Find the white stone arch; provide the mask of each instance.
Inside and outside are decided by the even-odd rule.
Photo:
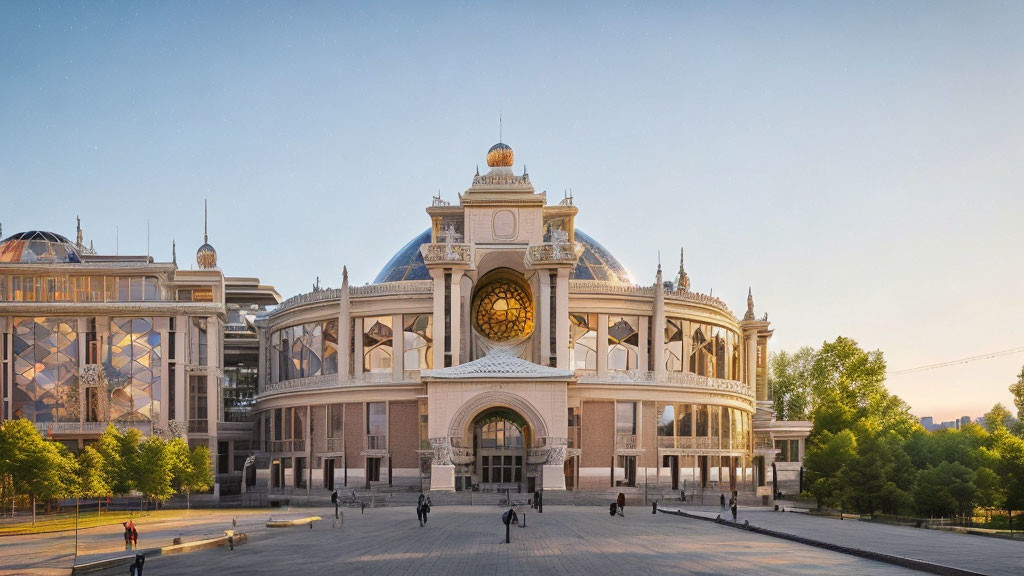
[[[507,392],[487,391],[474,396],[460,407],[451,419],[448,434],[448,438],[463,438],[473,420],[481,413],[490,408],[501,407],[507,408],[515,411],[523,417],[530,426],[534,443],[539,445],[543,443],[548,436],[547,424],[542,416],[530,402],[521,396]]]

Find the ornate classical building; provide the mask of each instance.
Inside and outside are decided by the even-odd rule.
[[[476,175],[455,206],[436,197],[426,210],[430,225],[389,260],[371,285],[351,287],[344,271],[341,288],[294,296],[255,322],[259,332],[259,388],[255,408],[256,470],[245,483],[276,490],[393,485],[445,490],[506,489],[603,489],[643,485],[674,489],[729,489],[766,494],[797,478],[810,422],[776,422],[767,382],[767,353],[772,331],[766,316],[756,317],[752,295],[741,320],[718,298],[691,291],[682,258],[675,281],[664,281],[660,267],[649,285],[639,285],[602,245],[574,225],[578,209],[569,197],[551,206],[545,194],[536,192],[527,173],[513,173],[514,150],[500,142],[487,152],[488,173]]]
[[[0,241],[0,419],[27,417],[45,435],[77,449],[95,440],[109,424],[140,430],[144,435],[183,436],[193,445],[208,444],[214,459],[218,491],[233,492],[240,488],[243,464],[253,449],[252,408],[256,391],[258,350],[254,318],[282,300],[273,287],[260,285],[258,278],[227,278],[217,266],[216,250],[206,242],[197,253],[197,270],[181,270],[175,262],[156,262],[149,256],[100,255],[85,245],[79,225],[76,243],[51,232],[32,231],[16,234]]]
[[[75,243],[48,231],[14,234],[0,244],[0,418],[29,418],[45,434],[77,448],[94,440],[109,423],[208,445],[213,453],[218,492],[316,490],[338,487],[402,486],[437,490],[685,488],[752,492],[795,491],[809,422],[776,422],[765,372],[771,329],[766,316],[756,317],[752,295],[740,319],[719,299],[692,291],[681,257],[677,277],[666,282],[659,267],[650,284],[636,284],[618,259],[574,224],[578,210],[570,196],[553,205],[534,188],[527,172],[513,173],[514,150],[500,142],[487,152],[488,173],[476,175],[456,206],[436,198],[426,210],[430,225],[390,259],[370,285],[351,287],[343,271],[340,289],[320,289],[282,301],[275,290],[253,278],[227,278],[218,267],[217,254],[205,236],[191,271],[144,256],[102,256],[84,245],[80,225]]]

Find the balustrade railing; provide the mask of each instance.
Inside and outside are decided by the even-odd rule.
[[[730,451],[747,451],[749,446],[749,442],[747,438],[732,438],[680,436],[678,437],[658,436],[658,447],[666,449],[699,450]]]
[[[660,378],[652,371],[628,370],[611,370],[604,376],[598,375],[596,370],[584,369],[579,369],[574,372],[579,383],[651,384],[675,384],[683,387],[732,392],[753,398],[753,388],[748,383],[732,380],[703,376],[689,372],[667,372]]]
[[[366,445],[368,450],[387,450],[387,442],[386,435],[367,435],[366,440]]]
[[[209,428],[208,420],[202,419],[190,419],[188,422],[188,433],[202,433],[204,434],[208,432],[208,426]]]
[[[420,251],[423,258],[424,262],[429,263],[443,262],[462,263],[469,263],[471,250],[469,244],[461,243],[427,243],[420,246]]]
[[[633,450],[637,449],[637,440],[636,435],[630,434],[623,434],[617,433],[615,436],[615,448],[618,450]]]

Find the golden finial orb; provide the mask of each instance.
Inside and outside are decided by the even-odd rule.
[[[511,167],[513,164],[514,156],[513,149],[506,144],[499,142],[489,149],[486,160],[489,167]]]

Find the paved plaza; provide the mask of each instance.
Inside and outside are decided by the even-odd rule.
[[[649,508],[629,508],[625,518],[610,517],[604,507],[547,507],[544,514],[527,511],[527,528],[512,528],[512,544],[504,544],[504,528],[500,523],[500,507],[434,507],[427,526],[420,529],[411,507],[370,510],[364,515],[349,509],[342,529],[332,528],[330,518],[310,528],[253,531],[250,542],[232,552],[222,549],[152,559],[147,564],[147,574],[244,574],[327,573],[388,575],[563,574],[592,576],[596,574],[858,574],[869,575],[914,573],[899,568],[703,522],[663,514],[651,515]]]
[[[913,574],[910,570],[704,521],[665,514],[651,515],[649,507],[628,507],[626,518],[610,517],[604,507],[548,506],[543,514],[528,510],[525,528],[512,527],[512,544],[505,545],[499,506],[435,506],[427,527],[419,528],[412,506],[369,509],[362,516],[357,509],[346,509],[343,527],[333,527],[331,508],[311,508],[238,512],[229,510],[196,511],[194,517],[175,520],[140,521],[140,548],[166,546],[177,536],[189,541],[223,534],[236,517],[238,530],[247,532],[251,540],[233,551],[221,548],[180,555],[148,558],[145,574],[275,574],[296,572],[394,575],[553,574],[585,575],[630,573],[655,574]],[[741,512],[741,519],[776,530],[881,552],[893,553],[988,574],[1017,574],[1024,565],[1024,543],[1015,541],[748,509]],[[74,548],[74,533],[0,537],[0,574],[67,575]],[[80,538],[81,559],[90,560],[124,554],[119,524],[83,531]],[[291,519],[316,514],[326,519],[309,527],[269,529],[264,526],[268,518]],[[125,566],[105,573],[122,574]]]
[[[762,509],[739,509],[738,522],[749,521],[750,525],[821,542],[907,558],[992,575],[1024,573],[1024,541],[1012,541],[1006,539],[851,520],[842,520],[798,513],[785,513]],[[711,518],[719,515],[718,507],[681,507],[682,511]],[[681,509],[674,506],[665,506],[664,509]],[[731,515],[722,514],[724,518],[731,519]]]

